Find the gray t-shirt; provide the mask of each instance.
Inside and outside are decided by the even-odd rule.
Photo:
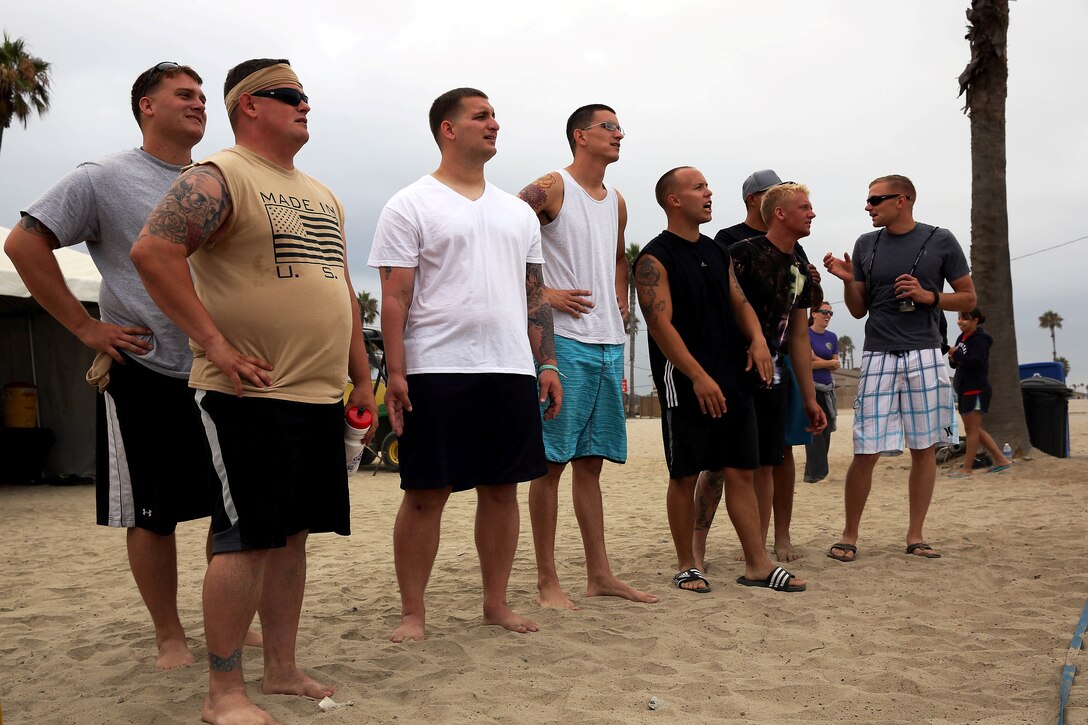
[[[940,348],[941,342],[938,322],[939,310],[918,303],[914,312],[900,312],[894,289],[894,280],[901,275],[910,273],[917,259],[914,275],[924,289],[939,292],[943,289],[945,280],[956,280],[971,273],[962,248],[950,231],[918,222],[911,231],[902,235],[891,234],[885,229],[863,234],[856,242],[852,255],[854,279],[866,283],[869,302],[869,311],[865,329],[864,350],[881,352]]]
[[[26,209],[23,214],[33,216],[51,230],[63,247],[86,241],[91,257],[103,278],[99,301],[102,320],[119,325],[143,326],[151,329],[152,350],[145,355],[132,357],[151,369],[174,378],[188,378],[193,356],[187,338],[152,301],[129,257],[131,248],[150,214],[177,178],[182,167],[164,163],[141,149],[132,149],[79,165]]]

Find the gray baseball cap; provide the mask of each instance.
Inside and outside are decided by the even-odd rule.
[[[750,176],[746,178],[742,185],[742,199],[746,199],[749,194],[754,195],[765,191],[773,186],[783,183],[781,179],[773,169],[764,169],[753,172]]]

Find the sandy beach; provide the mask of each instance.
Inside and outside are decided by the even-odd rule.
[[[629,421],[631,458],[626,466],[605,465],[603,477],[609,554],[617,574],[662,596],[655,606],[584,596],[583,556],[567,483],[562,486],[557,557],[565,586],[582,608],[576,612],[540,610],[535,603],[535,573],[527,505],[528,486],[521,487],[522,529],[510,590],[511,605],[540,623],[541,632],[523,636],[481,625],[479,575],[472,536],[473,494],[453,496],[444,516],[443,539],[428,593],[428,640],[396,645],[386,639],[399,620],[399,601],[393,568],[391,530],[400,495],[395,474],[365,470],[351,478],[353,536],[311,538],[309,575],[298,645],[300,663],[354,706],[323,713],[312,700],[260,694],[260,651],[246,648],[246,672],[252,698],[283,722],[587,723],[592,722],[806,722],[1055,723],[1061,667],[1088,593],[1085,462],[1088,458],[1088,401],[1071,401],[1072,458],[1058,460],[1037,452],[1005,472],[955,481],[940,471],[926,537],[945,557],[931,561],[904,555],[908,457],[885,460],[878,466],[855,563],[842,564],[824,556],[843,526],[842,481],[850,455],[850,413],[844,410],[833,440],[830,478],[816,486],[798,482],[792,538],[805,557],[790,567],[810,582],[807,593],[784,594],[738,586],[737,542],[723,510],[711,534],[708,570],[715,591],[700,596],[670,588],[675,562],[665,514],[666,477],[658,419]],[[4,723],[197,723],[207,675],[200,600],[206,520],[179,526],[180,609],[198,665],[169,672],[155,671],[153,632],[127,567],[123,533],[94,525],[94,487],[1,486],[0,496],[0,701]],[[1088,659],[1081,657],[1067,722],[1088,723]]]

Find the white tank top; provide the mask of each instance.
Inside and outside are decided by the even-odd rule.
[[[626,339],[617,301],[615,288],[618,235],[618,195],[614,187],[605,183],[606,197],[599,201],[593,198],[564,170],[558,170],[564,182],[564,198],[560,212],[554,220],[541,228],[544,264],[544,279],[547,287],[557,289],[586,289],[592,292],[590,299],[596,304],[589,313],[577,318],[553,309],[555,334],[585,343],[602,344],[621,344]]]

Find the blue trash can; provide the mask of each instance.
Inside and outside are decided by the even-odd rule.
[[[1053,362],[1024,363],[1019,365],[1020,380],[1038,376],[1049,378],[1065,383],[1066,379],[1063,363],[1057,361]]]
[[[1070,457],[1070,446],[1068,408],[1068,401],[1073,391],[1060,380],[1036,375],[1021,380],[1021,388],[1027,426],[1032,446],[1050,455],[1058,457]]]

